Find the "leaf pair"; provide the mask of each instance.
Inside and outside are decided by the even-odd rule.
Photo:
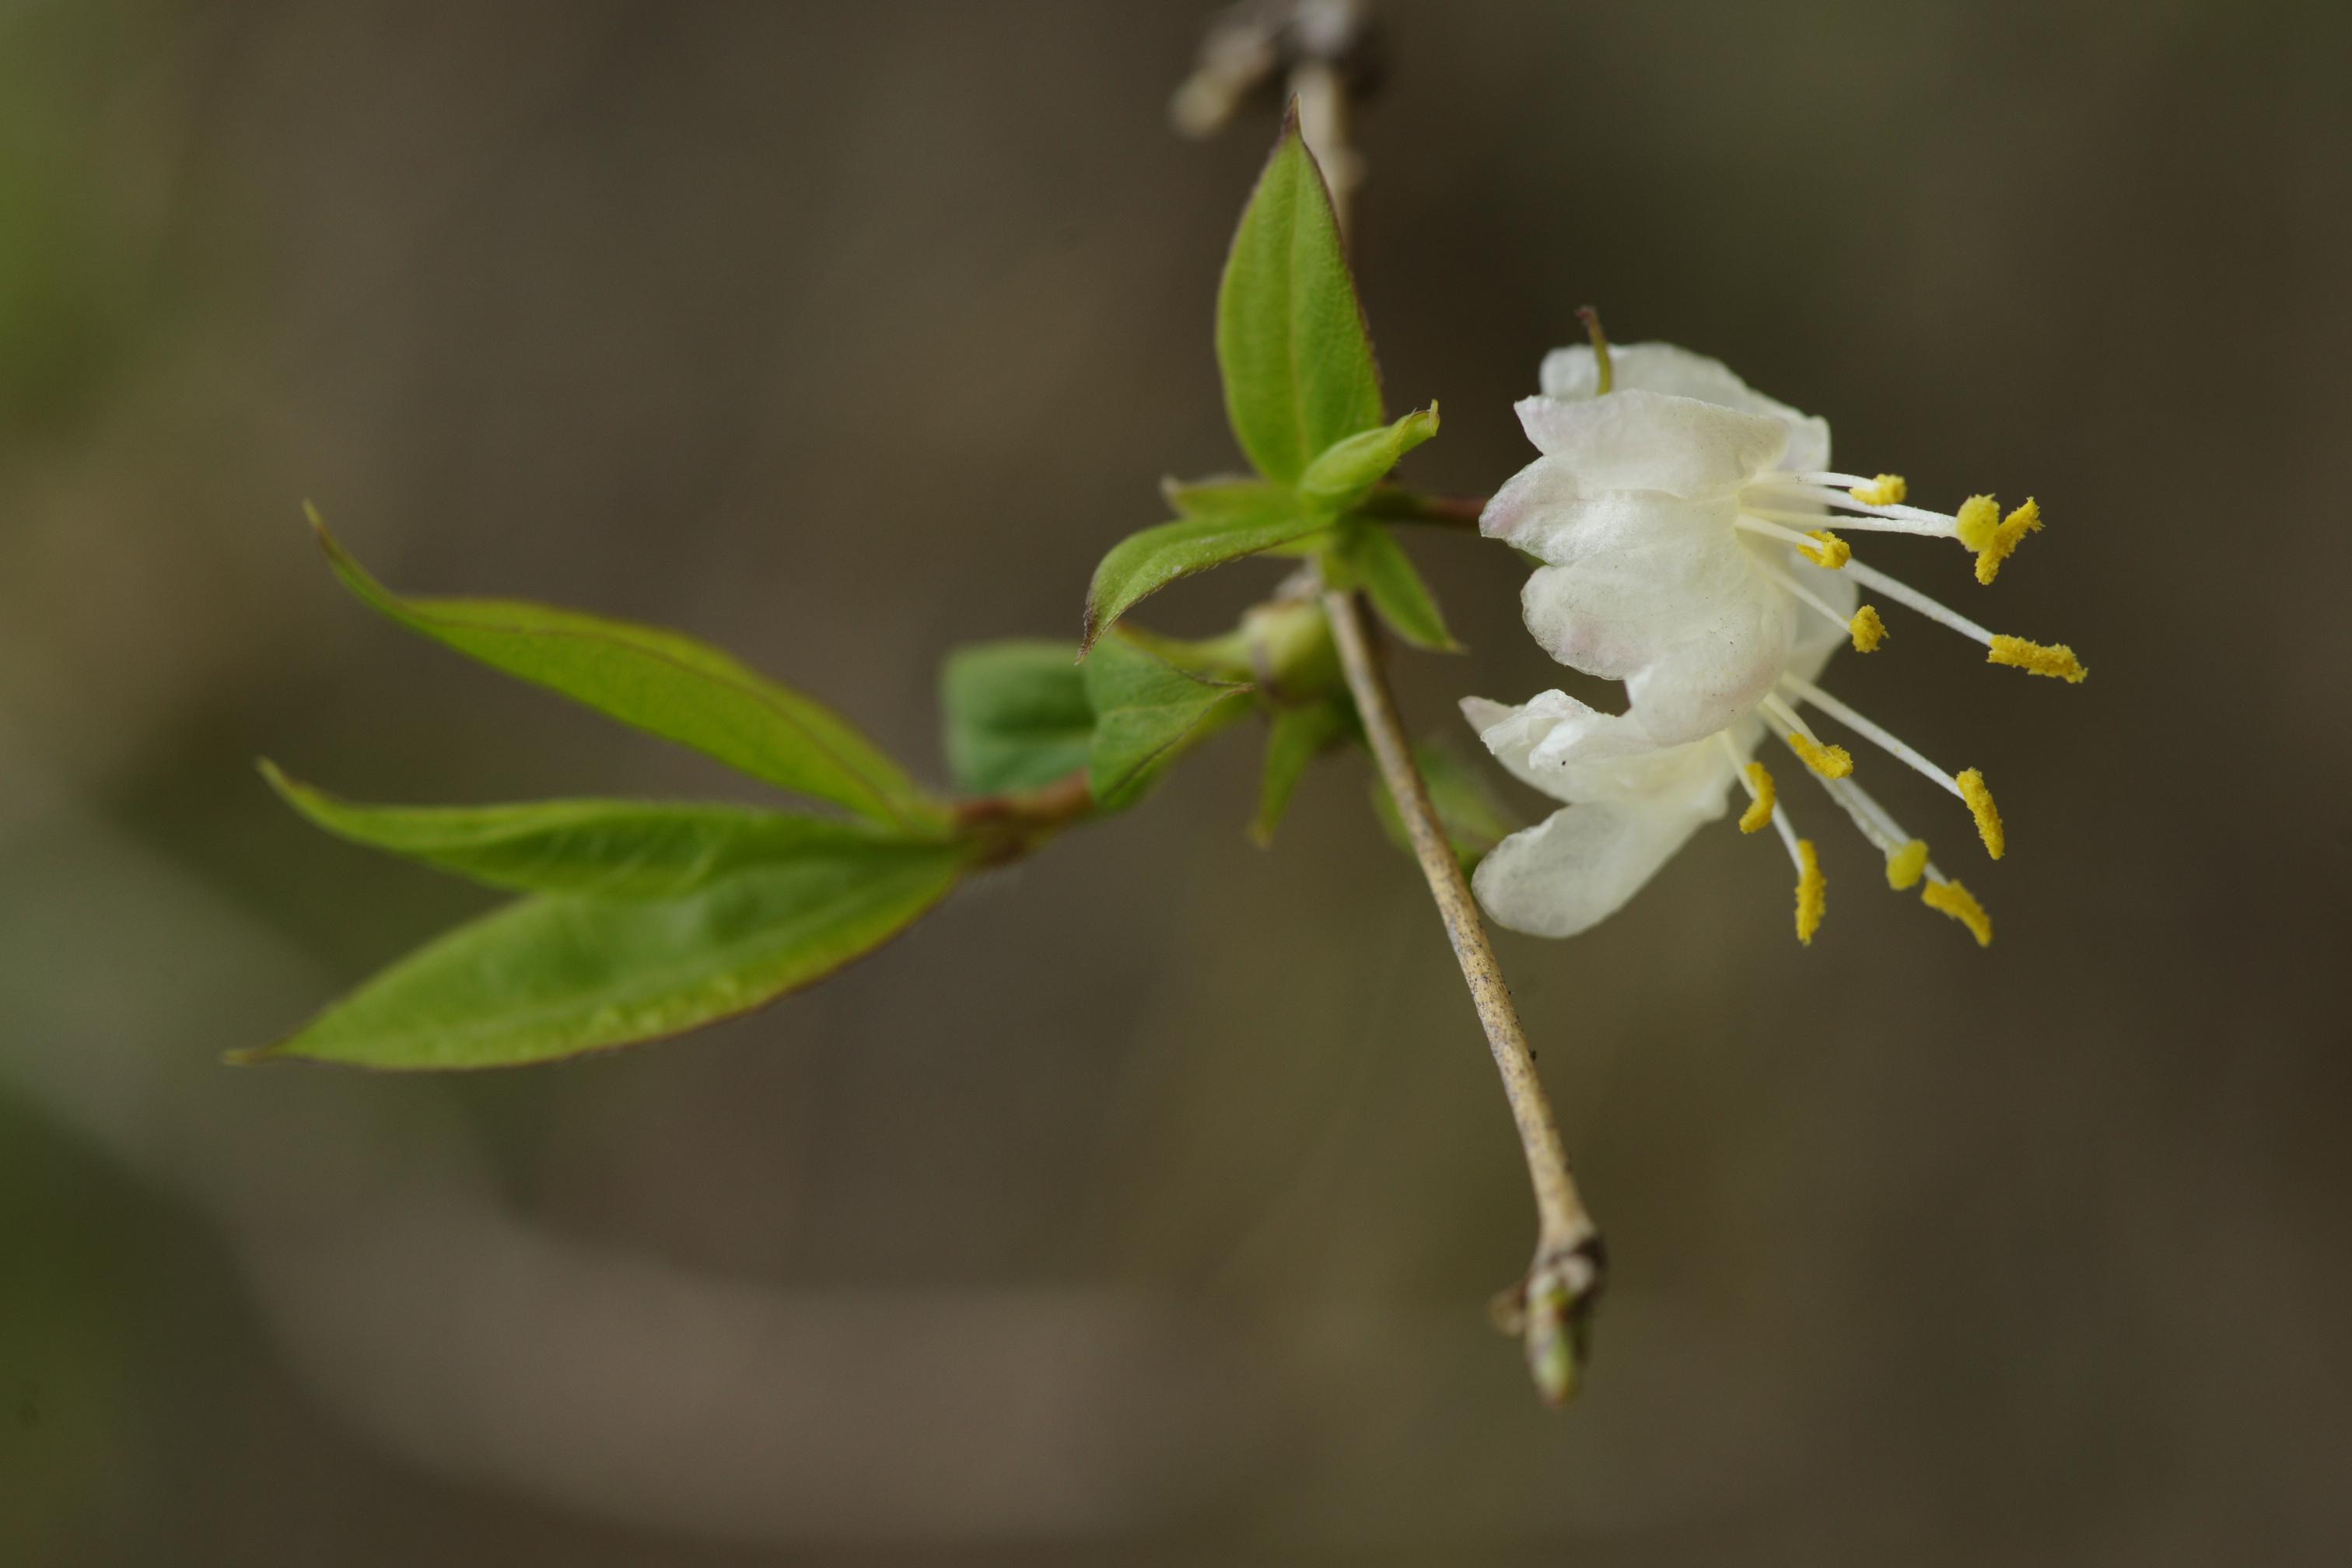
[[[849,821],[730,806],[577,800],[480,807],[389,807],[352,805],[293,782],[265,762],[265,776],[298,811],[338,836],[527,896],[438,940],[380,974],[289,1037],[238,1059],[292,1057],[392,1068],[483,1068],[541,1061],[667,1035],[748,1010],[827,975],[903,930],[946,894],[977,858],[974,845],[953,835],[950,813],[845,720],[810,698],[762,678],[715,648],[672,632],[512,601],[404,599],[383,588],[318,524],[320,542],[346,586],[388,617],[493,667],[548,688],[641,730],[688,745],[771,784],[846,806],[861,819]]]
[[[1156,648],[1121,634],[1103,642],[1083,667],[1074,662],[1069,644],[1020,640],[982,645],[957,650],[943,671],[941,694],[950,767],[961,787],[981,794],[1034,790],[1082,771],[1098,809],[1120,810],[1140,798],[1177,757],[1246,711],[1255,696],[1245,673],[1201,658],[1193,646],[1160,642]]]
[[[1432,648],[1454,647],[1425,586],[1384,527],[1351,514],[1405,454],[1437,432],[1435,405],[1385,424],[1379,374],[1334,210],[1293,113],[1237,229],[1218,293],[1216,344],[1229,421],[1259,479],[1169,487],[1180,519],[1129,536],[1102,558],[1089,587],[1082,647],[1086,648],[1137,603],[1171,582],[1223,563],[1266,552],[1296,552],[1328,561],[1339,549],[1378,556],[1377,569],[1360,575],[1384,616],[1407,638]],[[1386,550],[1360,542],[1378,534]]]

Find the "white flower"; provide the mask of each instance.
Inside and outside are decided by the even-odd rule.
[[[1814,684],[1841,643],[1869,653],[1888,637],[1876,608],[1857,603],[1863,586],[1970,637],[1989,649],[1988,661],[2079,682],[2085,673],[2071,650],[2000,636],[1853,558],[1850,546],[1821,526],[1833,520],[1847,529],[1955,538],[1975,552],[1978,581],[1987,584],[2041,516],[2032,500],[2003,518],[1990,497],[1975,497],[1951,515],[1905,505],[1904,480],[1831,472],[1828,425],[1754,392],[1719,363],[1662,343],[1562,350],[1545,359],[1541,394],[1517,405],[1524,428],[1543,455],[1492,498],[1480,526],[1541,561],[1522,594],[1528,627],[1556,659],[1589,674],[1626,682],[1630,711],[1608,716],[1554,691],[1516,710],[1473,698],[1465,710],[1504,764],[1569,807],[1499,846],[1477,872],[1479,898],[1501,923],[1540,934],[1572,935],[1621,907],[1700,825],[1722,815],[1733,782],[1748,784],[1747,831],[1775,826],[1800,872],[1798,932],[1808,942],[1822,915],[1822,882],[1811,844],[1796,837],[1763,765],[1748,760],[1769,722],[1885,857],[1893,887],[1928,881],[1922,897],[1990,941],[1990,921],[1971,896],[1927,862],[1927,851],[1852,780],[1852,756],[1820,739],[1797,710],[1809,704],[1936,781],[1969,805],[1990,855],[2003,854],[2004,831],[1979,772],[1948,773]]]

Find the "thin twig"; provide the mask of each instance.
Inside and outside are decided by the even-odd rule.
[[[1329,588],[1322,596],[1347,680],[1382,778],[1406,828],[1490,1045],[1522,1144],[1539,1219],[1536,1253],[1524,1284],[1497,1301],[1498,1321],[1523,1337],[1531,1373],[1543,1397],[1556,1405],[1572,1394],[1583,1366],[1591,1310],[1601,1285],[1603,1264],[1600,1236],[1578,1192],[1547,1092],[1468,883],[1433,804],[1379,658],[1360,596],[1350,590]],[[1293,69],[1290,80],[1308,148],[1324,169],[1346,172],[1330,184],[1334,207],[1344,234],[1363,165],[1348,142],[1348,79],[1328,64],[1307,59]]]

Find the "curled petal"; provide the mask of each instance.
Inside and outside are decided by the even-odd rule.
[[[1828,423],[1754,391],[1720,362],[1669,344],[1652,342],[1612,346],[1611,357],[1614,387],[1666,394],[1779,420],[1788,428],[1788,445],[1779,460],[1780,467],[1801,471],[1826,469],[1831,459]],[[1597,393],[1597,374],[1592,350],[1585,344],[1554,351],[1542,363],[1539,385],[1545,397],[1562,399],[1593,399]]]
[[[1699,400],[1640,390],[1625,390],[1600,398],[1567,399],[1541,396],[1524,399],[1515,405],[1526,433],[1540,452],[1570,464],[1587,490],[1622,489],[1654,490],[1691,500],[1728,496],[1757,472],[1774,464],[1788,445],[1789,426],[1779,418],[1738,411]]]
[[[1474,697],[1464,700],[1461,708],[1492,753],[1515,777],[1556,798],[1571,804],[1602,800],[1642,800],[1710,819],[1722,814],[1726,792],[1734,780],[1735,761],[1712,741],[1662,746],[1633,716],[1603,713],[1559,690],[1549,690],[1516,708]],[[1754,745],[1757,729],[1752,723],[1732,732],[1743,758]]]
[[[1638,802],[1602,801],[1564,807],[1540,824],[1506,837],[1479,865],[1473,882],[1479,901],[1492,918],[1508,928],[1538,936],[1563,937],[1578,934],[1616,911],[1668,860],[1705,819],[1695,815]]]
[[[1660,744],[1694,741],[1726,726],[1769,689],[1788,660],[1794,633],[1792,603],[1727,528],[1721,535],[1692,541],[1660,540],[1594,554],[1569,566],[1547,566],[1533,573],[1523,589],[1523,610],[1529,631],[1553,658],[1590,675],[1626,680],[1634,717]]]

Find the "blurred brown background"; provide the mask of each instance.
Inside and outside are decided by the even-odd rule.
[[[1833,424],[1847,465],[1905,471],[1921,498],[2037,494],[2053,521],[1982,605],[1956,552],[1891,544],[1885,560],[2006,629],[2073,641],[2095,673],[2079,690],[1995,672],[1917,620],[1832,683],[1938,757],[1989,770],[2015,852],[1987,868],[1941,796],[1888,786],[1999,918],[1995,949],[1879,889],[1874,858],[1810,805],[1833,885],[1829,927],[1810,952],[1790,941],[1787,867],[1769,844],[1708,832],[1620,918],[1576,942],[1505,947],[1617,1265],[1589,1395],[1564,1416],[1539,1412],[1482,1303],[1526,1261],[1529,1203],[1493,1072],[1416,877],[1370,821],[1360,763],[1324,766],[1273,853],[1244,842],[1255,746],[1236,733],[1141,809],[978,889],[840,982],[693,1040],[558,1068],[434,1082],[216,1066],[486,899],[322,837],[275,805],[253,757],[365,798],[476,801],[560,793],[736,794],[719,771],[413,641],[338,595],[299,523],[307,496],[396,584],[543,598],[690,628],[834,700],[935,777],[933,671],[958,640],[1068,632],[1099,550],[1158,516],[1155,479],[1230,467],[1208,341],[1215,269],[1272,123],[1191,146],[1165,126],[1203,5],[9,0],[0,6],[0,1561],[38,1563],[2336,1563],[2352,1543],[2346,944],[2352,537],[2336,477],[2351,387],[2352,11],[2326,5],[1390,3],[1392,81],[1363,122],[1362,278],[1394,403],[1443,400],[1446,431],[1408,470],[1433,487],[1489,489],[1528,458],[1507,406],[1589,300],[1620,337],[1693,344]],[[1556,679],[1518,629],[1509,553],[1436,536],[1416,547],[1475,655],[1409,661],[1406,703],[1434,731],[1465,690],[1517,699]],[[1268,584],[1274,567],[1240,567],[1155,602],[1148,619],[1206,631]]]

